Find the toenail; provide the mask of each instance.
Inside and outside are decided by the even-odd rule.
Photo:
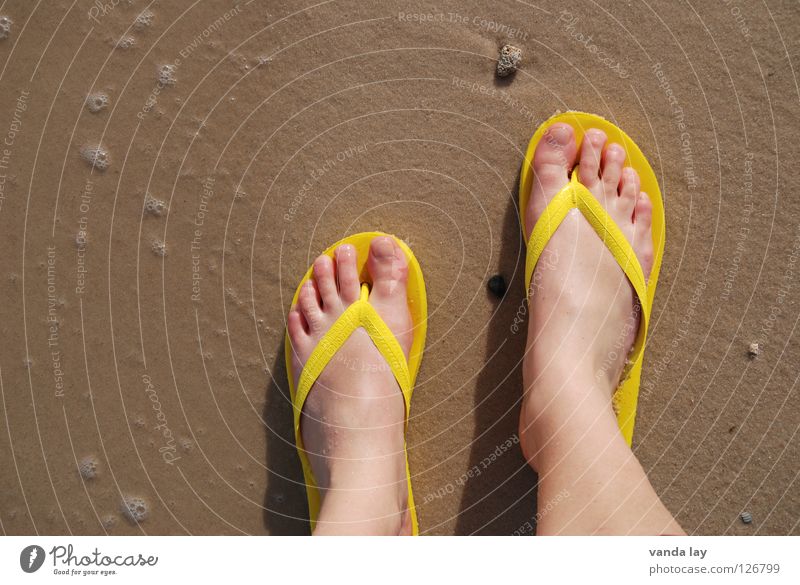
[[[388,237],[380,238],[375,241],[373,248],[376,257],[384,259],[388,258],[392,258],[394,255],[394,248],[391,241]]]
[[[551,128],[551,134],[554,142],[562,146],[568,144],[570,138],[571,132],[571,128],[567,126],[555,126]]]
[[[623,147],[617,143],[613,144],[608,147],[608,151],[609,153],[614,155],[615,156],[621,156],[625,155]]]
[[[349,244],[345,244],[338,247],[336,250],[337,259],[339,257],[347,258],[351,257],[354,250],[353,246]]]

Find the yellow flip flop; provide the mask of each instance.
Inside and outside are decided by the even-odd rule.
[[[550,202],[534,227],[527,248],[525,283],[527,292],[537,262],[545,246],[571,208],[577,208],[592,226],[611,252],[633,286],[641,304],[641,315],[638,333],[619,385],[614,396],[614,405],[620,430],[628,444],[632,443],[646,336],[664,249],[665,237],[665,222],[664,207],[658,182],[654,172],[641,150],[629,136],[614,124],[596,115],[580,112],[567,112],[552,116],[538,128],[528,146],[521,171],[519,191],[519,208],[522,215],[526,209],[534,179],[532,163],[536,146],[553,124],[561,122],[573,127],[579,151],[586,130],[596,128],[606,132],[608,143],[615,142],[623,146],[626,152],[626,164],[637,170],[641,183],[641,190],[647,193],[652,203],[652,235],[654,247],[654,262],[647,282],[633,250],[622,232],[587,188],[579,182],[577,169],[572,171],[570,181]]]
[[[334,259],[334,250],[345,243],[353,245],[357,253],[357,265],[361,282],[361,298],[348,307],[315,347],[298,379],[297,388],[294,382],[295,377],[292,368],[292,346],[287,332],[285,340],[285,358],[294,413],[294,425],[296,445],[302,465],[307,491],[311,529],[315,528],[320,506],[320,493],[302,442],[300,424],[303,405],[314,383],[329,362],[346,341],[352,332],[361,327],[368,333],[377,348],[386,360],[398,383],[404,397],[406,429],[408,422],[412,393],[419,369],[425,344],[427,324],[427,305],[426,292],[421,267],[409,247],[396,237],[380,232],[364,232],[347,237],[328,248],[324,253]],[[408,304],[414,328],[414,334],[408,362],[393,333],[368,301],[371,279],[366,266],[371,241],[378,236],[391,236],[405,254],[409,269],[407,288]],[[419,530],[411,486],[411,478],[406,451],[406,469],[408,480],[408,505],[412,521],[412,533],[418,536]],[[299,284],[291,305],[296,306],[302,286],[313,275],[313,265],[308,270]]]

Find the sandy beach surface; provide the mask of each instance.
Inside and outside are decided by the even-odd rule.
[[[373,229],[394,233],[412,246],[425,272],[430,310],[427,348],[413,402],[408,440],[415,494],[423,534],[534,534],[537,478],[521,457],[517,434],[525,330],[524,251],[516,205],[517,178],[525,146],[537,125],[559,110],[584,109],[614,120],[639,143],[659,175],[666,205],[667,243],[646,358],[634,447],[659,495],[690,534],[800,534],[800,332],[800,181],[798,174],[800,19],[794,1],[638,2],[422,2],[292,1],[0,0],[0,307],[0,526],[4,534],[307,534],[308,524],[302,475],[294,446],[283,353],[285,315],[297,282],[315,255],[346,234]],[[506,43],[522,50],[520,71],[501,80],[494,75],[499,48]],[[487,280],[497,273],[509,288],[502,301],[487,291]]]

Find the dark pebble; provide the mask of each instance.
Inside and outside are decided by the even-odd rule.
[[[505,280],[503,276],[498,274],[491,277],[488,281],[487,286],[489,290],[495,297],[500,298],[504,297],[507,290],[507,286]]]

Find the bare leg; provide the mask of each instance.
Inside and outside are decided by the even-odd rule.
[[[363,329],[358,329],[351,335],[314,384],[303,409],[301,432],[315,477],[322,491],[322,501],[315,534],[411,534],[404,450],[404,405],[400,389],[388,365]],[[360,285],[353,246],[342,246],[336,250],[336,262],[323,255],[314,262],[314,274],[288,316],[288,331],[294,349],[293,368],[298,375],[318,342],[348,306],[359,299]],[[412,324],[406,298],[407,264],[403,252],[390,237],[378,237],[373,240],[367,265],[373,280],[369,301],[394,333],[407,356],[413,340]]]
[[[574,209],[559,227],[547,247],[532,279],[528,340],[523,370],[525,394],[520,422],[523,453],[539,475],[539,534],[682,534],[682,530],[658,497],[618,429],[611,401],[638,326],[635,294],[613,257],[582,215]],[[651,269],[653,252],[650,229],[651,205],[645,193],[639,192],[639,180],[632,168],[624,168],[625,152],[619,144],[606,144],[606,135],[597,129],[588,131],[579,154],[571,126],[561,124],[553,126],[538,147],[534,157],[535,182],[525,220],[528,235],[552,196],[567,184],[569,171],[578,163],[581,182],[590,189],[629,239],[647,275]]]

